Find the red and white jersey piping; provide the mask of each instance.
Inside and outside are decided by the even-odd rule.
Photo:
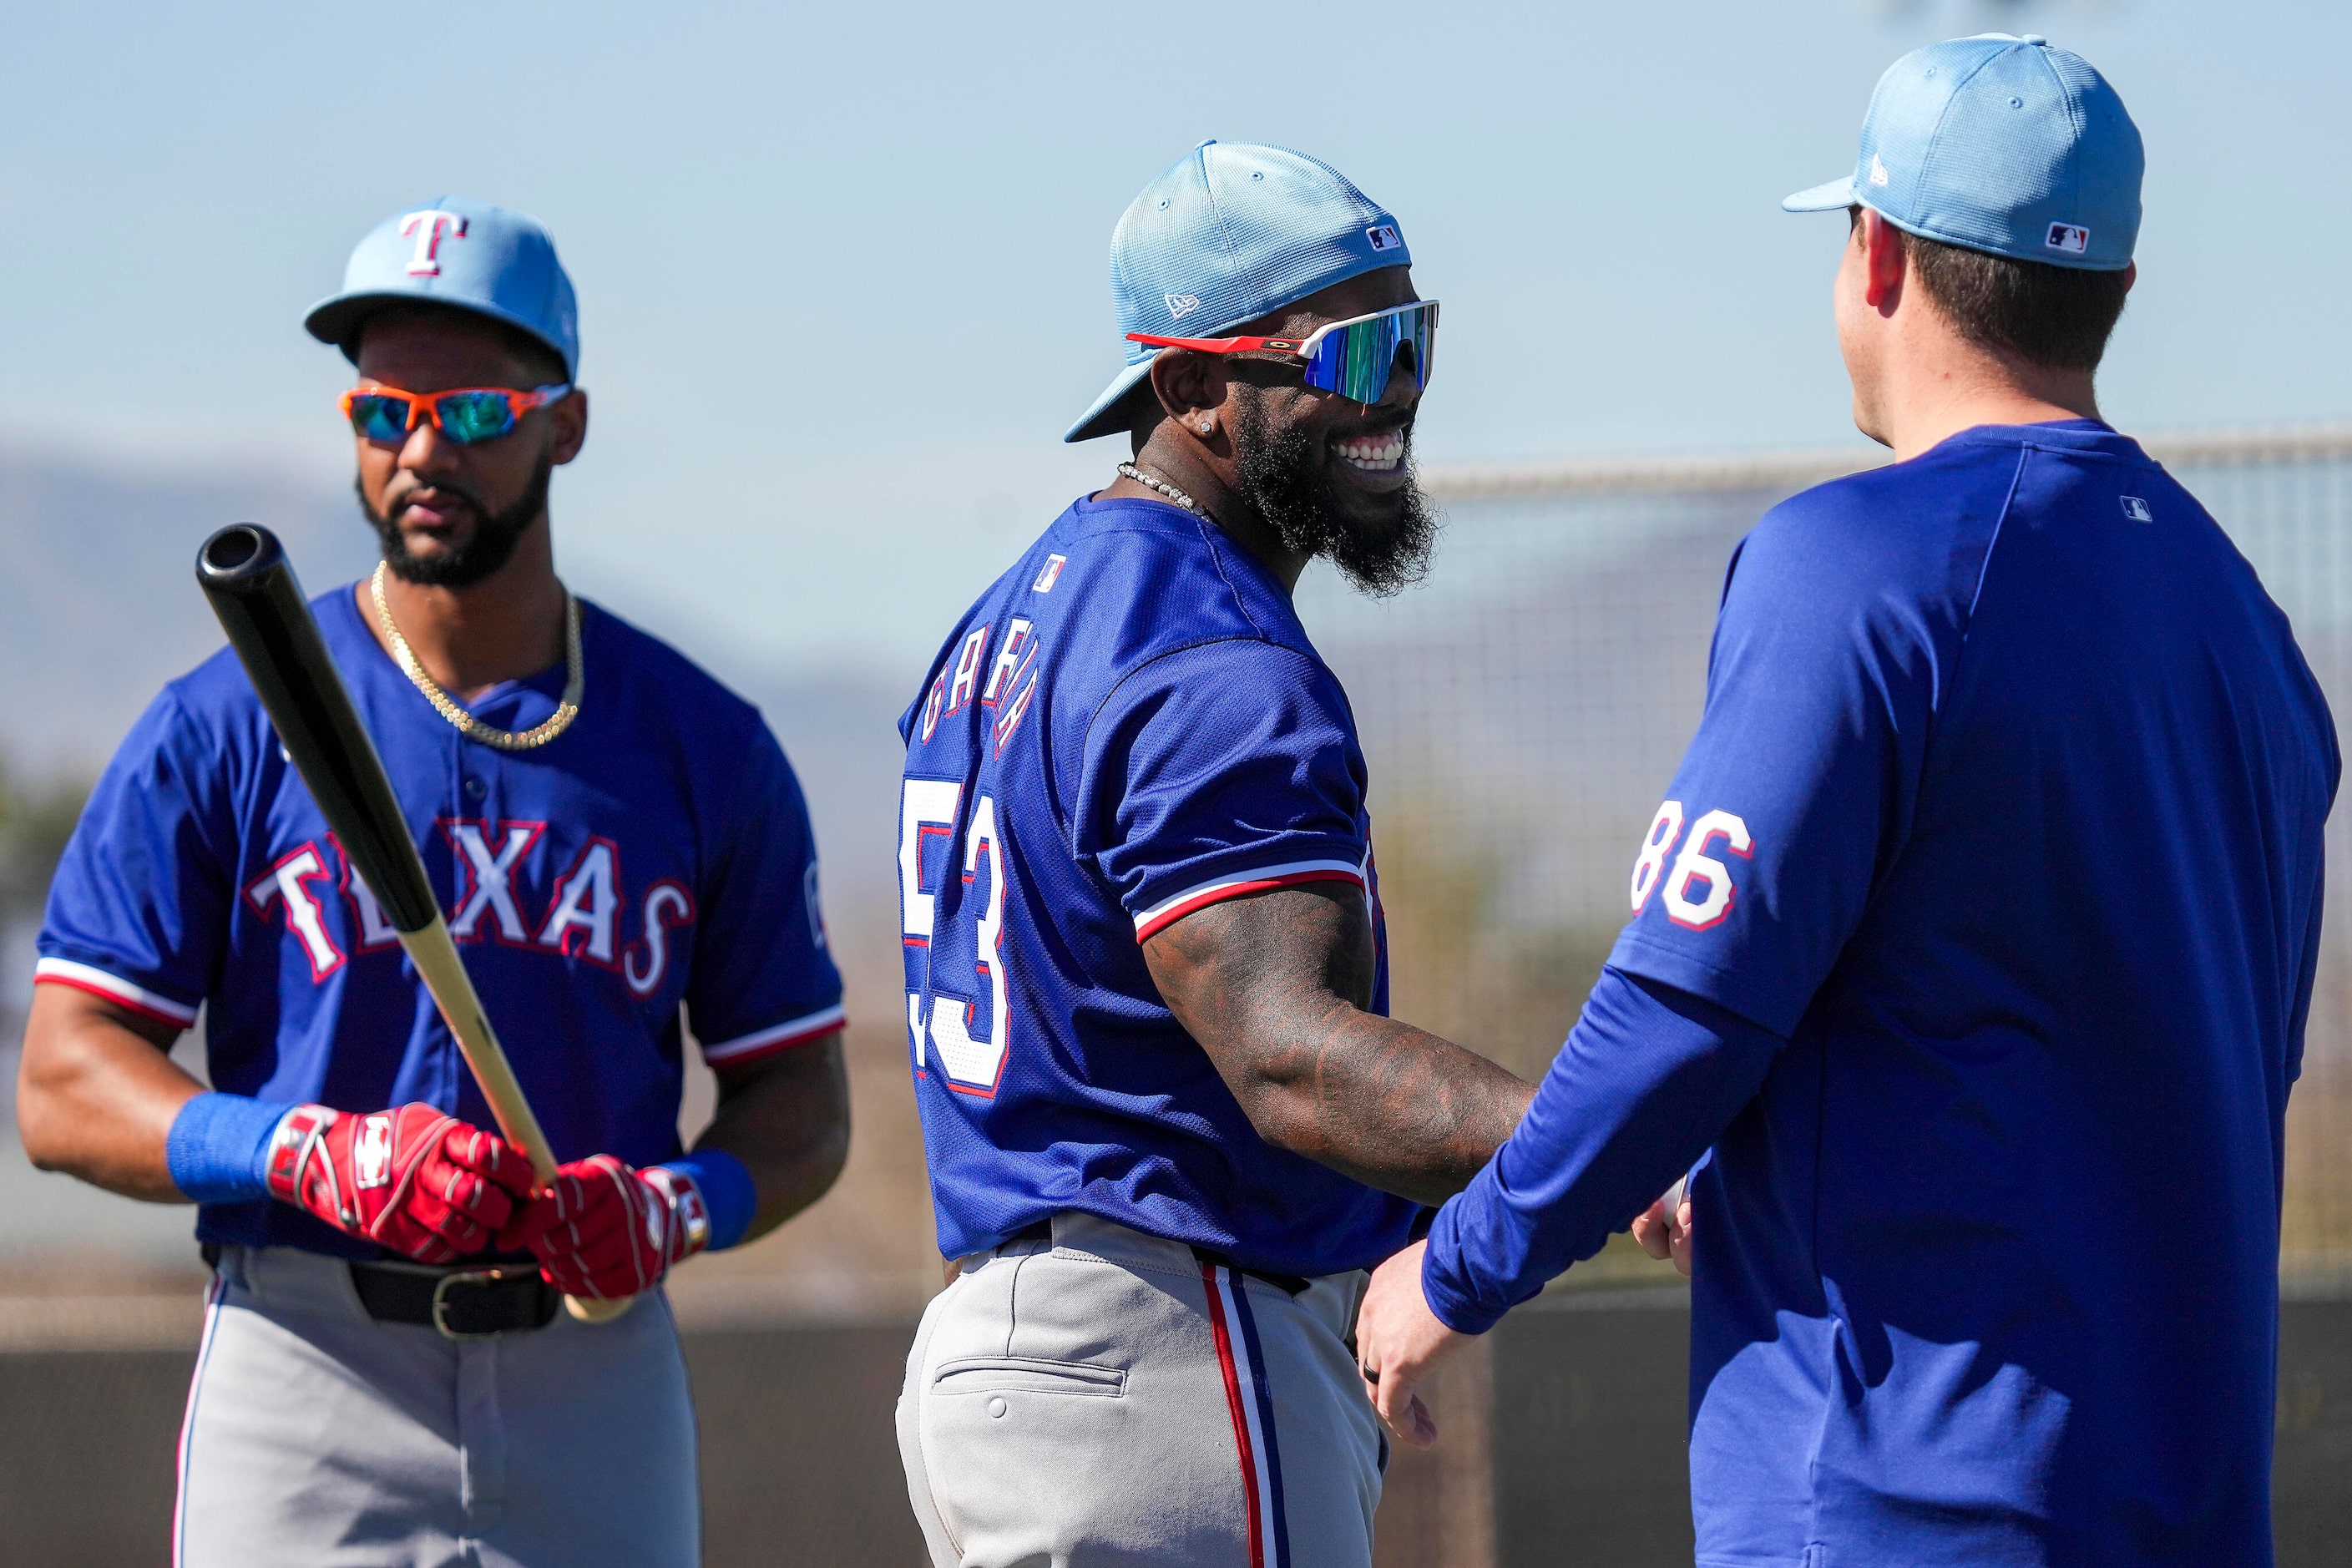
[[[198,1008],[151,991],[97,967],[61,958],[43,957],[36,963],[35,982],[62,984],[102,997],[161,1023],[183,1029],[194,1024]]]
[[[1362,889],[1367,885],[1362,864],[1342,860],[1322,859],[1285,863],[1227,875],[1193,886],[1134,916],[1138,942],[1146,940],[1186,915],[1217,902],[1258,891],[1319,881],[1343,880]]]
[[[757,1031],[703,1046],[705,1062],[715,1065],[742,1061],[810,1042],[844,1026],[846,1013],[841,1003]]]

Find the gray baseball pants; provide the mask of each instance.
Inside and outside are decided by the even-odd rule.
[[[673,1318],[657,1291],[614,1322],[589,1327],[561,1314],[545,1330],[455,1342],[429,1327],[378,1322],[365,1315],[342,1262],[293,1249],[230,1247],[219,1259],[182,1438],[173,1563],[186,1568],[691,1568],[700,1560],[695,1422]]]
[[[1191,1247],[1071,1213],[1055,1218],[1051,1241],[1016,1242],[973,1258],[926,1312],[908,1362],[897,1422],[911,1500],[936,1568],[1368,1568],[1385,1448],[1346,1338],[1366,1277],[1360,1271],[1312,1280],[1300,1294],[1196,1256]]]

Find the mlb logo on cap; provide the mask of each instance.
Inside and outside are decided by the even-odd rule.
[[[2045,245],[2047,248],[2080,255],[2087,252],[2091,232],[2082,226],[2054,222],[2050,227]]]

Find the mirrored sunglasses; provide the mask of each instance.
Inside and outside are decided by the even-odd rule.
[[[1221,354],[1256,352],[1276,353],[1304,361],[1306,384],[1370,405],[1385,395],[1399,350],[1410,348],[1416,386],[1426,388],[1440,305],[1428,300],[1326,325],[1303,339],[1264,337],[1189,338],[1140,333],[1128,333],[1128,340],[1146,345]]]
[[[341,395],[341,405],[355,434],[373,442],[400,444],[421,423],[428,421],[446,437],[460,445],[488,441],[510,433],[523,414],[567,396],[572,389],[571,384],[553,384],[528,391],[496,387],[457,388],[427,395],[383,386],[355,388]]]

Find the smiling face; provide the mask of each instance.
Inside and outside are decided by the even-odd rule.
[[[1381,401],[1367,405],[1305,384],[1297,361],[1247,353],[1223,356],[1228,381],[1222,421],[1231,435],[1239,489],[1287,547],[1303,554],[1326,556],[1367,594],[1387,595],[1421,579],[1435,536],[1434,521],[1412,475],[1410,438],[1422,394],[1407,353],[1401,353]],[[1407,268],[1385,268],[1334,285],[1260,321],[1235,329],[1235,335],[1305,338],[1321,326],[1418,300]]]
[[[498,573],[532,526],[543,526],[551,468],[576,456],[585,433],[585,395],[577,392],[558,403],[524,413],[511,432],[493,439],[461,446],[425,420],[397,444],[355,437],[358,494],[363,510],[376,527],[390,570],[412,583],[461,588]],[[385,312],[366,323],[358,353],[359,384],[424,394],[466,387],[502,387],[526,391],[565,379],[555,355],[470,312],[442,308]]]

